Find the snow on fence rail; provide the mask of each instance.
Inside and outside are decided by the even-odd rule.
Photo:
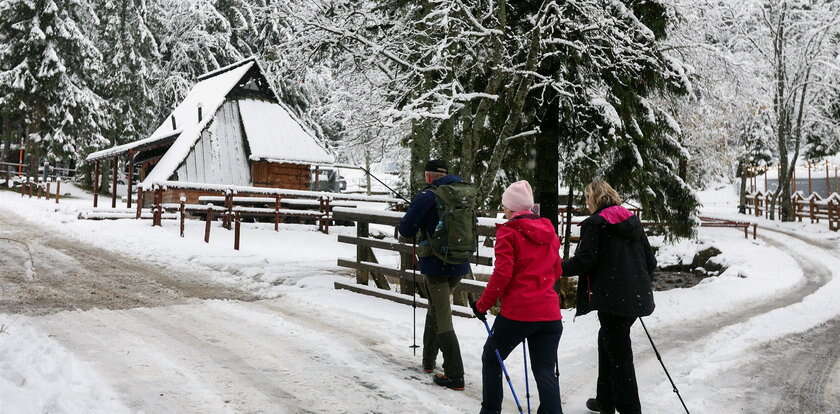
[[[31,198],[35,196],[40,199],[42,196],[47,200],[54,199],[56,204],[60,203],[61,193],[61,177],[49,178],[46,180],[38,179],[36,180],[31,177],[19,177],[16,181],[18,184],[17,188],[21,195],[23,197],[27,195]],[[6,187],[15,188],[11,185],[11,181],[7,180]],[[52,184],[55,184],[55,191],[54,196],[51,190]]]
[[[821,197],[818,193],[812,193],[807,196],[799,190],[790,197],[794,207],[794,213],[797,220],[801,222],[803,218],[808,218],[813,223],[818,223],[822,220],[826,220],[831,231],[840,231],[840,195],[836,192],[825,198]],[[775,194],[759,192],[746,194],[745,210],[748,214],[760,217],[770,218],[771,214],[770,206],[774,205],[775,217],[781,217],[781,203],[777,202]]]
[[[231,185],[194,183],[182,182],[167,181],[163,182],[150,184],[145,183],[141,184],[141,188],[146,191],[153,191],[157,189],[177,189],[238,194],[240,193],[278,196],[289,196],[299,198],[324,199],[348,201],[370,202],[396,204],[401,204],[405,201],[399,198],[353,194],[337,193],[317,191],[299,190]]]
[[[347,290],[410,305],[415,291],[422,298],[416,305],[427,308],[425,283],[415,283],[415,277],[424,278],[421,274],[412,272],[417,263],[416,246],[398,237],[396,228],[405,213],[401,212],[360,209],[334,208],[333,217],[337,220],[356,222],[356,237],[340,235],[338,241],[356,246],[356,259],[339,258],[337,264],[341,267],[356,270],[356,284],[334,282],[335,288]],[[467,306],[469,296],[476,299],[484,290],[486,283],[478,280],[464,279],[453,293],[453,314],[457,316],[473,317]],[[398,252],[400,256],[400,264],[398,268],[379,264],[373,249]],[[479,218],[478,231],[479,236],[495,237],[496,225],[504,221],[493,218]],[[389,240],[370,237],[370,224],[395,226],[395,237]],[[493,257],[478,254],[470,260],[474,265],[492,266]],[[391,289],[391,283],[399,285],[399,292]],[[373,279],[375,287],[369,285],[369,279]]]

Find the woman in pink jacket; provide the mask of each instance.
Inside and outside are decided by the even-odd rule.
[[[495,353],[497,349],[504,360],[517,345],[527,340],[533,374],[536,381],[540,399],[539,414],[562,414],[558,379],[555,373],[556,355],[563,327],[561,321],[560,300],[554,289],[555,282],[562,274],[562,261],[559,255],[560,242],[550,221],[531,212],[534,205],[532,189],[527,181],[519,181],[507,188],[503,195],[502,202],[508,222],[497,227],[495,250],[495,267],[486,289],[479,300],[471,305],[477,318],[484,319],[487,311],[500,300],[501,310],[494,323],[492,333],[485,344],[482,357],[483,395],[481,414],[501,413],[503,395],[501,367]]]

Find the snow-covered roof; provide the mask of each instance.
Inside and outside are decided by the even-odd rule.
[[[146,178],[143,183],[166,182],[188,155],[208,123],[212,120],[216,112],[224,102],[227,95],[255,64],[254,60],[250,59],[247,63],[203,80],[195,85],[183,101],[174,111],[158,128],[153,135],[163,134],[167,130],[172,130],[172,118],[174,117],[176,126],[181,129],[182,133]],[[202,120],[198,119],[198,107],[202,107]]]
[[[275,103],[256,99],[243,99],[238,102],[241,116],[251,153],[249,158],[254,161],[265,160],[276,162],[282,162],[312,164],[330,164],[334,162],[334,157],[321,147],[311,135],[305,131],[299,122],[291,116],[285,108]]]
[[[166,131],[159,135],[152,135],[151,137],[99,151],[90,154],[85,160],[89,162],[112,157],[129,151],[135,149],[150,146],[166,140],[174,138],[182,132],[181,128],[176,130]]]

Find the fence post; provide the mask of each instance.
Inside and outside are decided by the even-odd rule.
[[[162,226],[162,202],[163,190],[160,186],[156,186],[154,191],[154,203],[153,210],[154,208],[153,217],[153,226]]]
[[[227,230],[231,230],[231,223],[233,212],[232,213],[233,203],[233,196],[232,191],[226,189],[225,198],[225,202],[224,200],[226,210],[225,214],[223,218],[223,227],[227,229]]]
[[[45,198],[46,200],[50,200],[51,198],[51,190],[50,192],[51,185],[51,181],[48,179],[46,183],[46,191]]]
[[[332,209],[330,199],[325,199],[325,205],[326,213],[324,219],[325,219],[324,226],[324,233],[329,235],[329,231],[332,213]]]
[[[757,238],[757,224],[753,224],[753,239],[756,240]]]
[[[185,207],[186,197],[182,194],[180,197],[180,208],[179,206],[180,214],[180,237],[184,238],[185,222]]]
[[[100,178],[100,162],[98,159],[95,163],[94,169],[93,188],[94,195],[93,202],[93,207],[96,208],[98,207],[99,180]]]
[[[59,177],[56,182],[56,188],[55,203],[58,204],[59,204],[60,194],[61,178]]]
[[[238,211],[235,213],[234,236],[234,249],[238,251],[240,248],[240,214]]]
[[[137,197],[136,214],[136,219],[141,219],[143,203],[144,203],[144,189],[140,187],[138,187]]]
[[[759,204],[759,198],[757,194],[753,196],[754,204],[754,209],[755,209],[754,213],[756,217],[759,217],[760,215]]]
[[[275,231],[278,232],[279,230],[280,215],[281,199],[279,194],[275,196],[275,204],[274,225]]]
[[[360,220],[357,223],[357,238],[367,238],[369,235],[369,224]],[[357,284],[368,286],[369,272],[365,270],[356,270]],[[357,257],[356,262],[360,263],[367,260],[367,248],[361,244],[357,244]]]
[[[205,243],[209,243],[210,232],[213,210],[213,204],[211,203],[209,204],[208,205],[208,210],[206,215],[205,216],[206,223],[205,224],[205,234],[204,239]]]
[[[812,194],[812,196],[809,201],[809,217],[812,224],[814,223],[816,218],[815,215],[815,203],[814,199]]]
[[[116,209],[117,191],[117,183],[118,165],[119,157],[115,156],[112,160],[112,189],[111,187],[112,197],[111,208]]]

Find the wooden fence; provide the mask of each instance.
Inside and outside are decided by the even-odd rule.
[[[840,195],[836,192],[825,198],[816,193],[812,193],[808,196],[801,192],[796,192],[791,196],[795,216],[800,223],[804,218],[809,220],[813,223],[818,223],[822,220],[826,221],[831,231],[840,231]],[[746,195],[745,209],[747,214],[761,217],[770,218],[770,206],[775,204],[775,217],[781,217],[781,207],[773,194],[760,192],[750,193]]]
[[[15,182],[17,183],[16,187],[22,197],[28,196],[30,198],[34,197],[39,199],[43,197],[46,200],[54,200],[57,205],[60,201],[61,197],[61,187],[62,181],[61,177],[49,178],[46,180],[35,179],[30,177],[18,177]],[[9,182],[7,181],[6,185],[8,186]]]
[[[334,219],[356,222],[356,236],[338,236],[338,241],[356,246],[356,259],[338,258],[338,266],[355,270],[356,276],[356,284],[335,282],[335,289],[342,289],[406,304],[412,304],[413,294],[419,293],[418,306],[427,307],[427,294],[423,277],[415,268],[417,261],[416,246],[398,236],[396,229],[404,213],[400,212],[359,209],[335,208],[333,212]],[[458,316],[473,317],[472,313],[467,306],[469,298],[478,299],[486,286],[486,282],[475,280],[470,273],[456,288],[453,295],[453,314]],[[400,256],[399,267],[380,264],[373,249],[398,252]],[[496,224],[502,221],[488,218],[479,218],[478,233],[481,237],[495,237]],[[387,240],[370,237],[370,225],[390,226],[394,228],[394,237]],[[492,266],[493,261],[492,257],[478,254],[470,260],[474,265]],[[399,291],[392,290],[392,284],[399,285]],[[369,286],[371,278],[376,287]]]

